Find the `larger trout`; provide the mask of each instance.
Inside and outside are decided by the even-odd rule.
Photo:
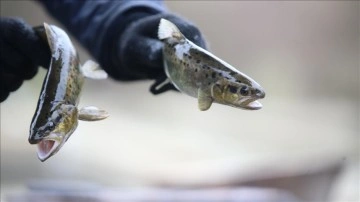
[[[82,88],[84,81],[84,76],[96,79],[102,79],[108,76],[103,70],[100,70],[97,64],[91,61],[87,61],[82,67],[77,53],[67,34],[61,29],[55,26],[44,23],[44,27],[38,27],[35,30],[49,45],[52,56],[51,57],[50,65],[43,83],[36,110],[31,123],[29,138],[28,139],[31,144],[37,144],[37,155],[40,160],[44,161],[56,153],[61,148],[77,127],[78,123],[78,119],[89,121],[101,120],[107,117],[108,113],[95,107],[85,107],[80,110],[77,109]]]
[[[260,109],[263,106],[257,100],[265,97],[265,93],[262,87],[252,79],[235,68],[209,52],[196,45],[185,37],[174,24],[167,20],[161,18],[158,31],[158,38],[164,42],[163,55],[164,59],[165,71],[167,76],[175,87],[182,92],[198,99],[198,106],[201,111],[208,110],[213,102],[240,108],[252,110]]]

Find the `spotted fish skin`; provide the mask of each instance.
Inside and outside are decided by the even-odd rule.
[[[74,130],[77,126],[77,111],[76,107],[78,106],[81,91],[84,81],[84,77],[81,73],[80,67],[81,67],[78,55],[67,34],[61,29],[55,26],[44,24],[45,32],[52,56],[50,65],[44,80],[35,113],[32,119],[30,131],[29,141],[31,144],[35,144],[42,140],[47,134],[48,136],[47,130],[54,127],[56,119],[60,119],[60,117],[67,117],[62,128],[65,129],[64,133],[68,133],[70,130]],[[61,115],[65,109],[67,114],[69,111],[74,115],[68,116]]]
[[[211,53],[203,49],[184,37],[174,24],[162,18],[159,27],[159,39],[164,42],[163,53],[165,71],[168,77],[175,87],[182,92],[198,99],[200,110],[206,110],[210,108],[212,102],[218,103],[245,109],[257,109],[261,108],[261,104],[255,100],[265,97],[265,93],[261,86],[249,77]]]
[[[76,129],[78,125],[78,120],[93,121],[101,120],[108,117],[108,113],[93,106],[88,106],[78,110],[78,106],[82,89],[84,83],[85,77],[96,79],[104,79],[108,75],[102,70],[100,70],[98,64],[89,60],[82,66],[80,63],[79,57],[76,50],[67,34],[61,29],[55,26],[44,23],[43,27],[33,28],[43,40],[47,41],[51,52],[51,56],[50,65],[44,80],[35,112],[31,123],[29,136],[28,140],[30,144],[37,144],[37,151],[38,157],[42,162],[57,153]]]

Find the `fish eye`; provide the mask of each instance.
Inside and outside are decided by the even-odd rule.
[[[248,87],[247,86],[243,86],[240,90],[240,94],[244,96],[248,95],[249,91]]]
[[[229,85],[229,90],[230,92],[235,94],[237,91],[237,87]]]
[[[49,124],[49,128],[48,126],[49,130],[54,130],[55,128],[55,124],[52,122],[50,122]]]

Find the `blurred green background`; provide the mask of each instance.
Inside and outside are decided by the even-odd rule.
[[[199,112],[196,99],[174,92],[153,96],[148,90],[153,81],[121,82],[111,80],[99,81],[87,80],[83,90],[80,106],[93,105],[107,110],[112,115],[102,122],[81,122],[78,128],[59,153],[42,164],[37,158],[35,146],[27,142],[29,127],[35,109],[45,71],[41,69],[35,78],[26,82],[1,105],[1,188],[3,193],[16,187],[22,187],[27,181],[35,179],[70,179],[94,181],[107,185],[128,187],[157,185],[202,187],[223,185],[244,184],[265,180],[320,173],[339,168],[338,172],[328,174],[325,180],[294,181],[295,187],[292,191],[300,197],[311,199],[309,195],[316,190],[325,190],[330,201],[359,201],[359,39],[359,1],[293,1],[270,2],[216,1],[168,1],[167,5],[170,10],[194,22],[206,38],[211,52],[228,62],[260,83],[266,89],[266,97],[262,102],[264,108],[258,111],[246,111],[216,104],[209,111]],[[20,16],[33,26],[45,22],[64,27],[47,15],[40,5],[31,1],[1,1],[1,16]],[[83,62],[90,57],[74,38]],[[266,186],[277,185],[272,182]]]

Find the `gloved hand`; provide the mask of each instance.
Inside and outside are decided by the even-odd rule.
[[[167,84],[158,89],[158,85],[160,84],[167,78],[164,71],[162,52],[163,43],[158,38],[158,27],[161,18],[164,18],[174,23],[187,38],[204,49],[206,46],[205,41],[197,27],[191,23],[179,17],[172,14],[163,14],[159,14],[140,18],[131,24],[124,33],[121,38],[119,48],[120,60],[122,68],[131,70],[133,72],[138,72],[137,77],[145,77],[157,80],[152,86],[150,90],[153,94],[157,94],[176,88],[171,84]]]
[[[9,93],[15,91],[22,85],[23,81],[33,78],[36,74],[38,70],[38,66],[42,66],[48,68],[50,60],[50,51],[46,42],[41,39],[34,31],[32,27],[19,18],[1,18],[0,21],[0,89],[0,102],[2,102],[8,97]]]

